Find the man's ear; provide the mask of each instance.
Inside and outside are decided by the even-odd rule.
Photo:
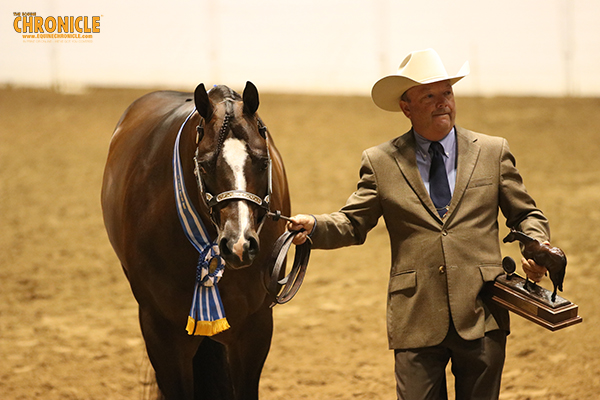
[[[399,105],[402,111],[406,117],[410,119],[410,106],[408,102],[401,100],[399,100]]]

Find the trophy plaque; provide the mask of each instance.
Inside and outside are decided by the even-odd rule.
[[[554,331],[582,322],[582,318],[578,314],[578,306],[568,300],[563,298],[544,288],[513,273],[516,269],[515,260],[506,256],[503,260],[503,267],[506,273],[497,277],[495,282],[488,284],[488,294],[493,302],[547,329]]]

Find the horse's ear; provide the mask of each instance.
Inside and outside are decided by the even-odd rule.
[[[206,120],[209,120],[212,115],[213,110],[212,109],[212,105],[208,97],[205,87],[203,82],[196,87],[194,94],[194,100],[196,108],[201,116]]]
[[[252,82],[248,81],[247,82],[243,93],[244,113],[248,115],[254,115],[259,107],[259,96],[258,91],[255,85]]]

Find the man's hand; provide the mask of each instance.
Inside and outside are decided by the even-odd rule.
[[[307,239],[308,235],[312,234],[315,224],[315,218],[310,215],[299,214],[290,218],[292,222],[288,222],[287,227],[288,230],[293,231],[304,229],[304,231],[297,234],[294,238],[293,243],[296,245],[300,245],[304,243]]]
[[[523,269],[527,277],[532,281],[538,284],[548,272],[546,268],[537,264],[534,260],[530,259],[525,259],[523,256],[521,260]],[[542,244],[550,246],[550,242],[546,241]]]
[[[538,284],[547,273],[547,269],[539,265],[530,259],[528,260],[523,257],[521,260],[523,269],[527,277],[532,281]]]

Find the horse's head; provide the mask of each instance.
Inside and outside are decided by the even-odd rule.
[[[251,82],[247,82],[242,96],[224,86],[217,86],[207,93],[202,83],[195,90],[194,99],[196,107],[203,120],[198,128],[197,171],[202,188],[202,195],[210,211],[212,220],[218,231],[217,242],[220,248],[221,254],[231,268],[242,268],[250,265],[260,250],[258,232],[267,212],[270,193],[270,159],[266,137],[266,129],[256,112],[259,105],[258,91]]]

